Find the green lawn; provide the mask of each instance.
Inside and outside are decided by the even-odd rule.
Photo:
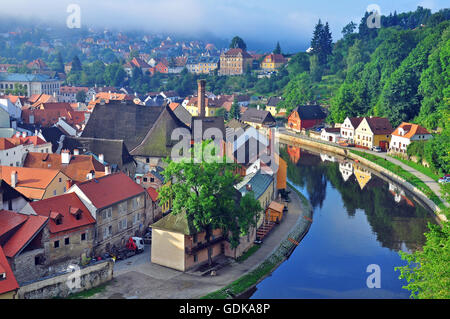
[[[431,169],[420,164],[413,162],[414,161],[404,159],[398,156],[391,156],[394,158],[411,167],[431,178],[437,182],[440,177],[434,173]]]
[[[257,245],[255,244],[243,254],[243,255],[236,259],[238,263],[245,261],[247,259],[257,251],[260,247],[260,245]]]
[[[370,154],[359,151],[353,150],[349,151],[368,160],[375,163],[399,176],[406,180],[411,184],[419,189],[431,200],[440,208],[442,209],[446,208],[444,204],[439,198],[424,182],[414,175],[406,171],[401,167],[390,162],[383,158]]]

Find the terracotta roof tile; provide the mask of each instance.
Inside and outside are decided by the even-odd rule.
[[[0,247],[0,273],[4,273],[7,277],[5,279],[0,281],[0,295],[13,291],[19,288],[19,286],[12,270],[7,260],[3,250],[1,246]]]
[[[392,134],[397,136],[404,137],[409,139],[413,137],[413,136],[417,134],[421,134],[425,135],[426,134],[431,134],[425,128],[416,124],[404,122],[398,126]],[[403,128],[404,132],[405,132],[404,135],[400,135],[400,131],[399,133],[400,128]]]

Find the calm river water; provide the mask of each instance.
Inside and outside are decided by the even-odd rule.
[[[398,254],[399,250],[410,251],[422,246],[425,241],[423,233],[427,231],[427,222],[436,222],[431,211],[421,205],[399,187],[382,179],[369,170],[353,162],[291,146],[281,145],[280,155],[288,162],[288,181],[310,200],[314,208],[313,222],[309,231],[289,259],[277,268],[272,275],[260,283],[251,298],[409,298],[409,291],[401,288],[407,282],[398,278],[400,273],[393,268],[405,264]],[[373,271],[367,273],[367,267],[372,264],[379,265],[381,288],[368,288],[366,281]]]

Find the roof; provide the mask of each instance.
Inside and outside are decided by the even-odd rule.
[[[318,105],[299,105],[301,106],[297,106],[294,110],[298,113],[301,120],[309,120],[322,119],[326,118],[326,114],[323,112],[322,108]]]
[[[20,136],[18,137],[15,135],[14,135],[10,138],[8,138],[8,142],[9,141],[15,145],[30,144],[32,144],[36,146],[39,145],[45,144],[48,143],[41,138],[37,136],[28,136],[24,137]]]
[[[349,118],[349,120],[350,121],[352,126],[356,129],[364,118],[365,117],[353,117]]]
[[[190,129],[182,120],[181,121],[169,107],[163,107],[162,111],[157,119],[155,119],[151,126],[149,125],[146,134],[139,145],[138,145],[129,152],[133,155],[152,157],[166,157],[171,155],[172,148],[178,141],[172,139],[171,137],[174,130],[178,128],[184,128],[188,130]]]
[[[269,111],[254,109],[256,108],[249,108],[242,114],[241,119],[241,121],[248,122],[263,124],[268,124],[272,123],[275,124],[276,122],[275,120]]]
[[[93,179],[77,184],[78,188],[86,195],[97,209],[107,207],[124,200],[138,195],[144,193],[144,189],[133,181],[130,177],[120,172]]]
[[[0,210],[0,238],[12,230],[20,226],[27,220],[27,216],[25,215],[18,214],[15,212],[10,211],[6,210]]]
[[[176,117],[180,120],[186,125],[189,126],[191,125],[192,117],[192,116],[184,107],[180,106],[173,109],[171,108]]]
[[[69,149],[72,153],[74,149],[78,149],[81,154],[87,153],[96,154],[104,154],[104,159],[108,164],[113,165],[117,165],[119,169],[122,169],[124,165],[134,162],[134,161],[127,148],[123,140],[107,139],[98,138],[76,137],[66,136],[63,142],[63,149]]]
[[[324,128],[324,131],[328,133],[340,134],[340,128]]]
[[[61,170],[65,174],[71,179],[75,181],[82,181],[86,180],[86,175],[93,170],[97,177],[103,176],[105,172],[105,166],[97,160],[91,155],[70,155],[70,160],[69,164],[61,164],[61,154],[53,154],[45,153],[29,152],[26,156],[23,167]]]
[[[272,106],[276,107],[281,100],[282,102],[283,98],[281,97],[270,97],[268,101],[267,106]]]
[[[409,139],[413,137],[413,136],[417,134],[421,134],[425,135],[426,134],[431,134],[425,128],[419,125],[411,123],[403,122],[398,126],[392,134],[392,135],[404,137]],[[400,132],[400,128],[402,128],[405,134],[401,135]]]
[[[143,107],[132,102],[123,103],[119,102],[111,102],[104,105],[97,105],[94,109],[86,126],[81,136],[82,137],[100,138],[107,139],[123,140],[128,149],[132,150],[141,143],[152,128],[163,111],[163,108],[155,107]]]
[[[158,194],[159,195],[156,189],[152,187],[148,187],[147,190],[147,191],[153,202],[156,202],[158,198]]]
[[[0,82],[2,81],[19,82],[42,82],[57,81],[57,79],[53,79],[49,76],[44,74],[31,74],[13,73],[9,73],[4,72],[0,73]]]
[[[15,147],[16,145],[14,144],[6,138],[0,138],[0,150],[5,150]]]
[[[50,233],[56,233],[71,230],[90,225],[95,224],[95,220],[92,216],[89,211],[75,193],[69,193],[38,201],[32,202],[29,204],[38,215],[46,217],[50,217],[49,224]],[[59,214],[62,218],[62,224],[57,225],[51,215],[55,213]],[[81,212],[80,219],[76,219],[75,213],[78,213],[78,209]]]
[[[46,224],[48,220],[48,217],[46,217],[35,215],[25,215],[27,219],[21,226],[8,240],[3,246],[4,253],[7,257],[12,258],[22,251],[31,241],[43,228]],[[0,211],[0,214],[4,213],[4,211]],[[12,212],[14,213],[19,215],[19,213]]]
[[[7,276],[4,280],[0,280],[0,295],[13,291],[19,288],[19,287],[18,283],[10,266],[7,260],[3,250],[1,246],[0,247],[0,274],[3,273]]]
[[[204,117],[196,116],[197,117],[192,117],[191,125],[190,126],[192,131],[192,135],[194,139],[198,136],[201,136],[203,140],[205,131],[209,129],[210,128],[216,128],[220,130],[222,134],[222,139],[225,139],[226,135],[225,125],[224,122],[224,118],[219,116]],[[201,126],[202,132],[197,132],[197,130],[200,126],[198,122],[201,121]],[[196,123],[195,125],[196,121],[198,121],[197,124]]]
[[[15,189],[27,197],[33,199],[41,199],[45,192],[45,191],[54,178],[58,175],[60,171],[52,169],[30,168],[22,167],[0,166],[0,175],[2,179],[10,185],[11,185],[11,173],[16,170],[18,179]]]
[[[240,48],[231,48],[233,49],[229,49],[227,52],[223,53],[226,56],[235,56],[242,55],[244,59],[245,58],[252,58],[252,57],[249,53],[244,50],[243,50]]]
[[[272,201],[269,206],[268,208],[278,212],[283,212],[283,210],[285,206],[284,204],[274,201]]]
[[[274,63],[286,63],[287,61],[285,57],[281,54],[276,54],[272,53],[264,57],[264,61],[269,60]]]
[[[247,190],[247,185],[250,185],[256,199],[260,198],[273,181],[272,175],[268,174],[264,174],[259,171],[258,172],[250,174],[245,177],[242,182],[235,186],[241,193],[243,197],[250,190]]]
[[[366,117],[365,119],[374,135],[388,135],[392,133],[393,129],[389,120],[390,119],[378,117]]]
[[[171,213],[162,218],[155,223],[150,226],[153,228],[173,232],[180,233],[186,235],[192,235],[198,233],[194,226],[192,222],[188,220],[186,213],[184,211],[177,214]]]

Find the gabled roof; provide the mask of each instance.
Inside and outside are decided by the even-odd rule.
[[[36,214],[46,217],[50,217],[49,225],[50,231],[52,233],[56,233],[64,231],[74,230],[80,227],[87,226],[95,223],[95,219],[91,215],[89,211],[75,193],[69,193],[38,201],[32,202],[30,204]],[[61,224],[57,225],[54,219],[51,218],[54,213],[61,215]],[[75,216],[81,212],[80,219]]]
[[[22,251],[31,241],[43,228],[46,224],[48,220],[48,217],[39,216],[33,215],[26,215],[26,220],[14,233],[3,246],[4,253],[7,257],[12,258]],[[11,212],[18,215],[23,215],[19,213]],[[0,214],[4,213],[3,209]]]
[[[190,125],[192,133],[192,137],[195,139],[198,136],[204,137],[204,132],[210,128],[215,128],[221,131],[222,135],[221,139],[225,140],[226,136],[225,124],[224,123],[224,118],[220,116],[209,117],[205,117],[195,116],[197,117],[192,117],[191,125]],[[197,130],[201,127],[202,131],[201,132],[197,132]],[[201,126],[199,125],[201,120]]]
[[[243,197],[249,191],[247,185],[251,185],[251,191],[253,191],[255,199],[257,199],[261,197],[273,181],[273,176],[269,174],[264,174],[259,171],[245,176],[242,182],[235,186],[241,193]]]
[[[27,220],[27,216],[25,215],[18,214],[15,212],[10,211],[6,210],[0,210],[0,238],[4,235],[12,230],[13,230],[22,225]]]
[[[96,177],[104,176],[105,171],[105,166],[94,158],[92,155],[70,155],[70,160],[69,164],[61,164],[61,154],[53,154],[45,153],[29,152],[26,156],[23,167],[61,170],[65,174],[74,181],[82,181],[86,180],[86,176],[89,172],[94,171]]]
[[[184,128],[189,130],[189,127],[179,119],[169,107],[163,107],[163,109],[157,118],[149,128],[146,133],[140,144],[129,152],[133,155],[152,157],[165,157],[170,156],[172,148],[178,141],[172,140],[171,136],[174,130],[178,128]]]
[[[98,209],[104,208],[132,197],[136,196],[145,192],[145,191],[141,186],[137,184],[129,177],[123,173],[116,173],[108,175],[99,178],[95,178],[81,183],[75,184],[90,200],[94,206]]]
[[[273,125],[276,121],[275,120],[269,111],[254,109],[256,108],[248,108],[242,115],[241,117],[241,121],[248,122],[263,124],[265,123],[269,124],[273,123]]]
[[[81,136],[82,137],[99,138],[108,139],[123,140],[128,149],[132,150],[142,143],[147,134],[152,128],[164,109],[157,107],[145,107],[137,105],[132,102],[123,103],[110,101],[110,103],[103,105],[97,105],[92,113],[88,122]]]
[[[267,106],[272,106],[276,107],[278,104],[278,103],[282,101],[284,99],[281,97],[276,97],[272,96],[274,97],[270,97],[268,101]]]
[[[301,120],[306,120],[325,119],[327,115],[323,112],[322,108],[318,105],[301,105],[297,107],[293,110],[298,113]]]
[[[19,288],[19,287],[18,283],[10,266],[7,260],[3,250],[1,246],[0,247],[0,274],[5,274],[6,278],[2,280],[0,280],[0,295],[13,291]]]
[[[224,55],[228,57],[229,56],[235,56],[242,55],[243,58],[252,58],[252,56],[247,52],[246,51],[239,48],[231,48],[233,49],[229,49],[227,52],[223,53]]]
[[[158,193],[156,189],[152,187],[148,187],[147,190],[147,191],[153,202],[156,202],[158,198]]]
[[[172,109],[173,112],[179,120],[181,120],[185,125],[189,126],[191,125],[192,117],[192,116],[183,106],[179,105],[174,109]],[[172,102],[171,104],[173,104]]]
[[[409,139],[413,137],[414,135],[419,134],[425,135],[430,134],[425,128],[419,125],[411,123],[403,122],[398,126],[392,134],[393,135],[407,138]],[[402,136],[400,133],[400,129],[403,129],[404,133]]]
[[[122,169],[124,165],[134,162],[134,161],[127,148],[123,140],[107,139],[98,138],[76,137],[66,136],[63,142],[63,149],[69,149],[72,153],[74,149],[78,149],[81,155],[85,153],[98,155],[100,154],[104,154],[104,160],[110,165],[117,165],[119,169]]]
[[[365,117],[349,117],[349,120],[353,128],[356,129],[364,118]]]
[[[11,142],[6,138],[0,138],[0,150],[5,150],[15,147],[16,145]]]
[[[392,133],[393,129],[389,120],[390,119],[378,117],[366,117],[365,119],[367,122],[371,130],[374,135],[388,135]]]
[[[152,228],[157,229],[178,233],[186,235],[193,235],[198,233],[193,224],[192,221],[188,220],[186,213],[184,211],[177,214],[170,213],[153,224],[151,226]]]

